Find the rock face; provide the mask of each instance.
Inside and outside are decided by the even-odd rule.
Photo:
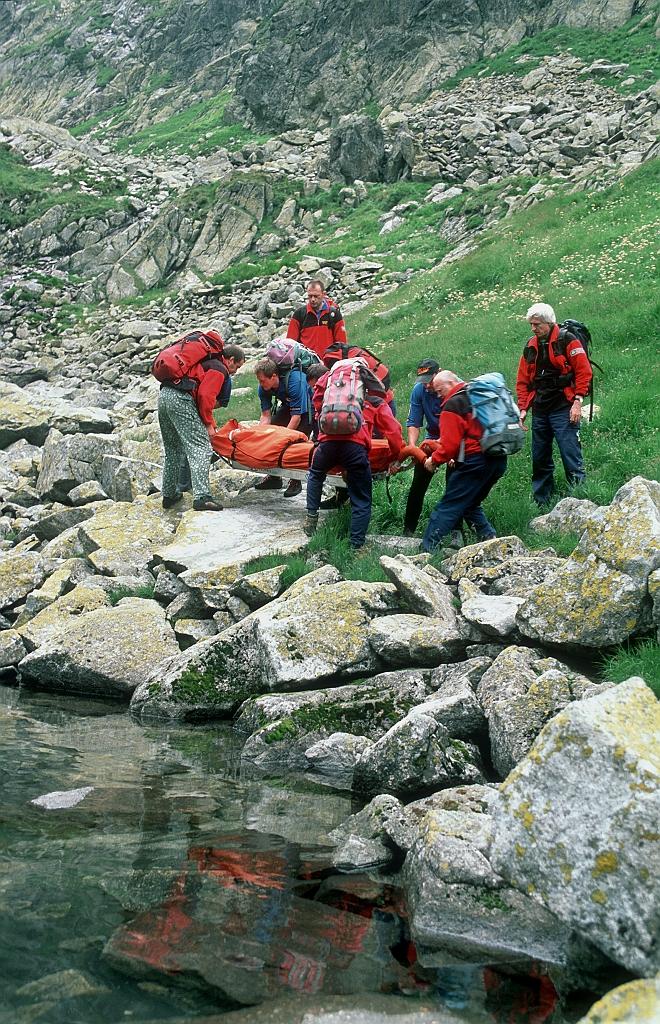
[[[83,408],[62,400],[50,401],[35,397],[35,395],[15,385],[7,383],[0,383],[0,450],[18,440],[23,439],[37,445],[43,444],[51,428],[54,427],[64,433],[106,433],[112,431],[112,421],[107,411],[101,409]]]
[[[367,640],[368,625],[372,617],[385,613],[397,604],[395,589],[392,585],[343,580],[333,567],[324,567],[300,579],[281,597],[255,612],[217,636],[195,646],[190,655],[175,660],[166,671],[158,673],[135,694],[133,707],[143,713],[184,715],[190,713],[209,716],[227,714],[249,696],[266,692],[299,690],[332,678],[339,680],[374,670],[377,662]]]
[[[660,764],[656,739],[660,731],[660,705],[642,680],[633,678],[601,695],[571,704],[547,725],[528,754],[503,785],[490,858],[495,868],[520,890],[528,892],[621,965],[638,974],[651,976],[660,964],[658,945],[660,857],[657,823],[660,815]]]
[[[572,701],[594,694],[607,687],[594,685],[588,678],[573,671],[558,661],[527,648],[511,646],[501,653],[482,677],[477,688],[477,695],[487,718],[493,765],[503,779],[528,752],[534,740],[545,724]]]
[[[383,130],[378,122],[367,116],[345,117],[330,135],[329,164],[336,166],[347,182],[352,182],[356,180],[379,181],[383,179],[385,166],[385,146]]]
[[[45,689],[128,699],[138,685],[146,680],[154,666],[178,653],[179,649],[171,627],[166,621],[163,609],[154,601],[126,598],[113,608],[102,608],[80,615],[50,641],[26,656],[20,664],[21,678]]]
[[[660,1018],[660,977],[653,979],[633,981],[614,989],[596,1003],[577,1024],[655,1024]]]

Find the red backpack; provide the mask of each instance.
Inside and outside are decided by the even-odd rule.
[[[363,359],[370,370],[381,382],[385,391],[389,391],[391,386],[389,368],[376,356],[368,350],[360,347],[339,342],[333,342],[326,350],[322,358],[323,363],[330,368],[339,360],[358,358]]]
[[[215,331],[211,330],[205,332],[197,331],[190,332],[158,353],[151,367],[151,373],[159,382],[169,384],[177,384],[188,374],[192,367],[211,355],[221,356],[224,346],[223,338]]]
[[[321,410],[319,416],[319,431],[332,436],[348,436],[358,433],[364,422],[363,410],[365,398],[365,386],[362,373],[367,369],[363,359],[355,358],[336,361],[329,373],[325,388]]]

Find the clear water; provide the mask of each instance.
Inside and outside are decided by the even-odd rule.
[[[336,876],[329,864],[326,834],[357,808],[351,796],[298,779],[285,781],[249,778],[239,770],[239,742],[229,727],[142,726],[117,704],[54,696],[0,686],[0,954],[2,965],[0,1024],[116,1024],[120,1021],[191,1021],[262,999],[262,1010],[246,1010],[227,1019],[250,1021],[287,1020],[277,1014],[278,1000],[342,992],[362,1005],[373,991],[373,1006],[407,997],[411,1012],[422,1006],[452,1007],[465,1022],[562,1022],[548,984],[473,967],[426,971],[418,967],[407,933],[404,906],[397,889],[363,876]],[[73,808],[48,809],[30,802],[46,794],[93,787]]]

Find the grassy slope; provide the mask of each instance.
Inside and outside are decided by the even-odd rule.
[[[484,236],[476,252],[457,263],[429,271],[348,318],[349,337],[380,353],[393,370],[401,416],[404,420],[417,361],[431,355],[466,379],[484,371],[501,370],[512,387],[521,350],[529,333],[523,316],[531,303],[542,299],[553,304],[560,318],[571,316],[589,324],[595,341],[594,357],[605,369],[604,377],[596,373],[596,401],[601,413],[582,431],[589,480],[579,494],[606,504],[622,484],[636,474],[658,478],[657,331],[660,310],[657,291],[658,192],[660,161],[653,161],[602,194],[576,194],[547,200],[502,222]],[[541,538],[529,532],[528,521],[538,512],[529,497],[530,448],[510,460],[508,471],[485,505],[500,535],[515,533],[537,548],[553,542],[565,555],[572,549],[574,538]],[[309,547],[311,551],[321,550],[350,577],[379,578],[376,555],[351,556],[344,538],[346,513],[333,515]],[[392,481],[393,505],[388,505],[382,485],[376,488],[372,532],[399,532],[409,479],[401,476]],[[645,674],[660,674],[657,643],[643,648]],[[232,415],[254,415],[254,403],[243,400],[232,408]],[[428,510],[441,494],[440,481],[431,487]],[[621,655],[626,665],[636,664],[635,647]],[[290,567],[295,575],[305,570],[303,558]],[[561,493],[566,493],[561,469],[557,475]],[[275,556],[260,565],[278,562]]]

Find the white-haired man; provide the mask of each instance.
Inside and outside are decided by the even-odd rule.
[[[439,426],[439,441],[425,443],[436,447],[423,465],[431,473],[444,464],[454,468],[447,478],[445,493],[432,512],[422,542],[422,549],[430,553],[439,545],[444,537],[460,526],[464,518],[476,530],[479,541],[496,537],[496,532],[480,506],[506,469],[507,455],[484,455],[480,443],[483,429],[472,413],[464,382],[452,371],[441,371],[434,376],[432,383],[433,389],[442,398]]]
[[[574,486],[584,482],[586,476],[579,434],[582,404],[589,391],[592,375],[591,365],[581,341],[569,331],[558,326],[553,308],[544,302],[531,305],[526,315],[533,332],[522,354],[517,373],[516,390],[522,421],[531,409],[533,413],[532,436],[532,489],[534,499],[539,506],[547,505],[555,492],[553,450],[553,441],[556,441],[569,485]]]

